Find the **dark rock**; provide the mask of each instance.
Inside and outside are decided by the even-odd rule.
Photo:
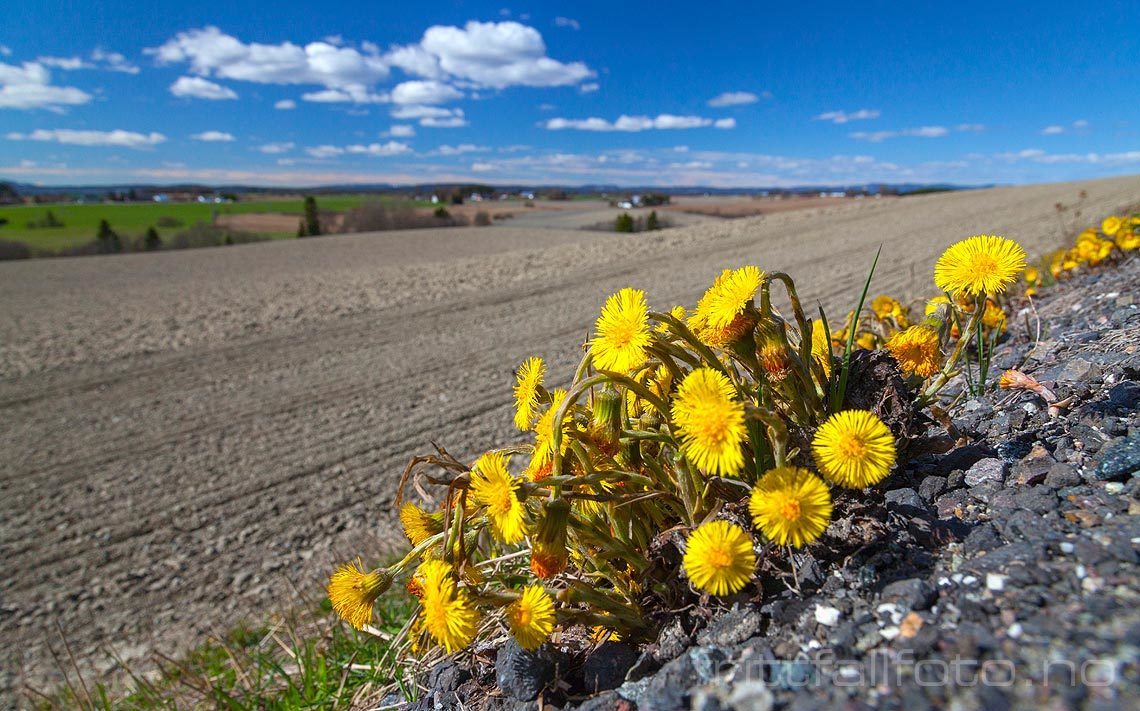
[[[606,642],[601,645],[585,660],[582,670],[585,688],[589,693],[616,688],[622,684],[628,672],[638,660],[639,654],[635,648],[627,644],[618,642]]]
[[[1126,438],[1117,439],[1105,446],[1101,452],[1095,470],[1090,473],[1092,479],[1103,481],[1112,481],[1122,479],[1140,472],[1140,433],[1135,433]]]
[[[924,478],[920,484],[918,492],[923,499],[928,502],[933,502],[935,498],[945,490],[947,485],[947,481],[946,477],[932,475]]]
[[[966,538],[963,544],[964,551],[968,554],[975,554],[991,550],[998,547],[1004,543],[996,527],[989,523],[982,523],[972,529]]]
[[[1112,387],[1109,392],[1108,402],[1113,406],[1120,409],[1133,410],[1140,409],[1140,384],[1133,381],[1124,381]]]
[[[519,701],[529,701],[535,699],[554,677],[555,664],[540,652],[530,652],[522,649],[512,638],[497,651],[495,666],[497,684],[507,698]]]
[[[956,490],[938,497],[935,502],[939,518],[944,519],[958,517],[960,511],[965,505],[968,498],[968,492],[961,490]]]
[[[999,524],[1003,538],[1010,543],[1015,543],[1021,541],[1040,541],[1048,537],[1046,531],[1052,532],[1043,523],[1041,516],[1027,509],[1018,509],[1010,514],[1003,520]]]
[[[992,482],[1003,483],[1006,471],[1006,463],[1000,459],[994,458],[987,458],[976,461],[966,472],[964,478],[964,483],[968,486],[972,487],[984,482]]]
[[[675,617],[661,629],[656,643],[651,651],[654,659],[662,663],[676,658],[688,648],[692,641],[692,637],[685,629],[680,618]]]
[[[993,451],[981,445],[967,445],[950,451],[938,459],[939,473],[949,473],[955,470],[966,470],[979,460],[993,456]]]
[[[1093,380],[1101,377],[1101,370],[1099,366],[1083,358],[1072,358],[1041,373],[1037,380],[1045,380],[1063,382],[1076,382]]]
[[[912,578],[893,582],[884,587],[880,595],[881,599],[885,601],[896,602],[912,610],[928,610],[938,596],[937,592],[927,581],[917,578]]]
[[[919,496],[918,492],[911,488],[904,488],[888,491],[885,495],[885,499],[888,509],[893,509],[905,511],[909,510],[922,512],[926,510],[926,502]]]
[[[608,691],[591,698],[576,707],[577,711],[636,711],[636,705],[632,702],[623,698],[611,691]]]
[[[1064,463],[1056,463],[1050,469],[1044,481],[1044,485],[1057,489],[1074,486],[1080,484],[1080,476],[1072,466]]]
[[[1056,463],[1054,459],[1042,445],[1036,444],[1028,455],[1014,464],[1011,471],[1010,485],[1027,486],[1042,483],[1052,466]]]
[[[649,680],[638,706],[649,711],[686,711],[690,708],[689,699],[693,688],[712,679],[719,671],[726,658],[722,651],[695,647],[667,664],[653,676]]]
[[[445,660],[436,665],[427,674],[427,685],[431,693],[438,695],[454,694],[455,690],[471,677],[469,671],[460,667],[454,660]]]
[[[1056,509],[1058,501],[1053,489],[1043,485],[1039,485],[1017,494],[1014,498],[1014,505],[1042,515]]]
[[[897,362],[884,350],[869,351],[860,349],[851,354],[849,383],[844,402],[845,409],[862,409],[872,411],[888,426],[898,442],[904,443],[919,431],[913,425],[914,416],[913,396],[898,368]]]

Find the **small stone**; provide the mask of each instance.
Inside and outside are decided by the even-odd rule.
[[[920,484],[918,491],[919,495],[927,502],[933,502],[935,498],[945,490],[947,485],[947,477],[932,475],[924,478]]]
[[[1042,483],[1046,477],[1051,468],[1056,462],[1047,450],[1039,444],[1035,444],[1028,455],[1013,465],[1011,472],[1011,484],[1022,486],[1028,486]]]
[[[741,643],[756,635],[759,631],[763,623],[763,617],[759,609],[753,606],[735,607],[712,621],[697,637],[697,642],[702,645],[709,646],[731,647]]]
[[[1008,627],[1007,632],[1007,636],[1015,640],[1020,638],[1023,634],[1023,626],[1019,623],[1015,622]]]
[[[613,642],[604,642],[586,660],[582,669],[586,691],[593,693],[616,688],[623,683],[629,670],[638,660],[639,654],[635,648],[625,643]]]
[[[1056,463],[1051,467],[1044,480],[1044,485],[1056,489],[1060,489],[1078,485],[1081,481],[1080,477],[1075,468],[1068,464],[1062,463]]]
[[[1133,381],[1124,381],[1112,387],[1109,393],[1109,403],[1113,406],[1120,409],[1134,410],[1140,408],[1140,384]]]
[[[840,616],[840,610],[834,607],[824,606],[820,605],[815,608],[815,616],[816,622],[824,626],[833,627],[838,623]]]
[[[1130,475],[1136,475],[1140,470],[1140,432],[1136,432],[1128,437],[1115,440],[1104,446],[1098,457],[1099,461],[1094,472],[1091,472],[1091,478],[1101,481],[1108,481],[1122,479]]]
[[[496,681],[505,696],[518,701],[529,701],[535,699],[538,695],[554,677],[555,665],[548,659],[537,653],[524,650],[512,638],[498,650],[495,663]]]
[[[1004,589],[1007,576],[996,573],[986,573],[986,588],[992,592],[1000,592]]]
[[[926,502],[919,496],[918,492],[911,488],[904,488],[888,491],[885,496],[885,501],[888,508],[901,509],[914,509],[920,511],[926,511]]]
[[[917,578],[912,578],[893,582],[884,587],[881,594],[882,600],[897,602],[912,610],[928,610],[938,596],[937,591],[924,580]]]
[[[986,458],[976,462],[965,472],[964,481],[966,485],[972,487],[985,482],[995,482],[999,484],[1003,482],[1006,470],[1006,462],[996,458]]]

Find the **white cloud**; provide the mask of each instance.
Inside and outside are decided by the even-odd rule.
[[[388,136],[395,137],[411,137],[415,136],[415,130],[414,126],[410,125],[395,124],[390,127],[387,133]]]
[[[1065,130],[1063,126],[1057,125],[1050,125],[1041,130],[1041,135],[1056,135],[1063,134]]]
[[[985,126],[982,124],[974,124],[964,123],[956,126],[955,129],[960,132],[970,132],[979,133],[985,131]]]
[[[77,88],[51,85],[51,75],[47,68],[37,62],[26,62],[19,66],[0,63],[0,108],[27,109],[46,109],[61,113],[65,107],[86,104],[93,98],[89,94]]]
[[[195,140],[207,142],[231,142],[236,139],[231,133],[212,130],[192,135],[191,138]]]
[[[292,142],[279,142],[277,143],[270,143],[261,145],[257,148],[260,152],[268,154],[279,154],[287,152],[293,149],[296,145]]]
[[[596,75],[584,62],[563,63],[546,56],[546,46],[540,33],[534,28],[510,21],[496,23],[471,21],[462,27],[436,25],[427,29],[416,49],[396,48],[386,57],[391,63],[417,75],[432,78],[445,76],[484,87],[501,88],[512,86],[544,87],[573,85]]]
[[[105,69],[134,75],[139,73],[139,67],[131,63],[121,53],[104,51],[104,50],[97,48],[90,55],[92,60],[100,67]]]
[[[474,172],[487,172],[495,170],[496,166],[492,163],[482,162],[473,162],[470,169]]]
[[[374,157],[383,157],[410,153],[411,149],[407,144],[400,142],[390,141],[383,144],[377,143],[373,143],[366,145],[351,145],[346,147],[345,152],[353,154],[362,154]]]
[[[450,128],[466,126],[467,122],[464,117],[464,110],[457,108],[448,108],[420,105],[406,105],[395,107],[391,112],[392,117],[399,120],[413,120],[418,119],[421,126],[439,128]]]
[[[391,90],[391,99],[394,103],[404,105],[426,105],[446,103],[461,98],[463,93],[448,85],[434,80],[414,80],[400,83]]]
[[[1083,119],[1079,119],[1074,121],[1072,125],[1075,129],[1083,129],[1089,127],[1089,121]]]
[[[841,110],[824,112],[812,118],[813,120],[828,121],[837,124],[844,124],[851,121],[862,120],[868,120],[878,118],[881,114],[879,110],[861,109],[850,113]]]
[[[950,130],[942,126],[925,126],[895,131],[861,132],[853,132],[848,135],[854,139],[877,143],[881,142],[887,139],[898,137],[914,137],[935,138],[947,136]]]
[[[561,27],[568,27],[578,31],[582,28],[578,20],[560,16],[555,18],[555,25]]]
[[[0,44],[0,56],[9,56],[12,54],[12,50],[8,46]]]
[[[421,126],[433,128],[457,128],[467,126],[468,122],[461,116],[446,117],[448,118],[428,117],[423,118],[418,122]]]
[[[1072,131],[1083,131],[1089,127],[1089,122],[1084,119],[1078,119],[1071,124],[1071,128],[1060,125],[1050,125],[1041,130],[1040,134],[1045,136],[1066,134]]]
[[[486,152],[492,150],[486,146],[480,146],[472,144],[461,144],[456,146],[452,146],[444,144],[439,146],[434,153],[443,156],[450,156],[461,155],[466,153],[481,152]]]
[[[67,71],[71,71],[81,69],[87,69],[94,68],[94,65],[79,57],[64,57],[42,56],[37,58],[36,62],[42,65]]]
[[[180,33],[159,47],[146,50],[161,64],[188,63],[193,73],[202,76],[269,84],[291,85],[312,84],[342,91],[346,97],[371,96],[368,87],[389,76],[389,67],[374,44],[362,51],[349,47],[340,47],[326,41],[317,41],[302,46],[287,42],[276,44],[246,43],[211,26]]]
[[[759,101],[761,97],[755,93],[744,91],[735,91],[731,92],[725,92],[711,99],[707,103],[709,106],[718,108],[732,106],[751,104]]]
[[[274,108],[280,110],[290,110],[295,109],[297,105],[295,101],[291,99],[284,99],[278,101],[274,104]]]
[[[175,96],[187,98],[197,98],[211,100],[230,100],[239,98],[235,91],[229,88],[199,77],[182,76],[169,86],[169,91]]]
[[[322,145],[320,146],[305,148],[307,154],[319,159],[325,159],[341,155],[346,151],[342,148],[331,145]]]
[[[56,129],[52,130],[38,129],[29,134],[13,132],[6,135],[9,140],[26,140],[46,142],[55,142],[63,144],[85,146],[113,146],[140,149],[151,147],[165,141],[166,137],[160,133],[153,132],[146,134],[122,130],[103,131],[87,130]]]
[[[331,88],[313,92],[304,93],[301,98],[306,101],[317,103],[336,103],[373,104],[388,103],[389,99],[388,94],[375,92],[363,86],[356,85],[343,88]]]
[[[579,89],[580,93],[584,94],[591,93],[598,91],[600,87],[599,83],[594,82],[590,82],[579,85]]]
[[[731,117],[725,118],[714,121],[714,127],[720,129],[731,129],[736,127],[736,119]]]
[[[539,124],[548,130],[576,130],[602,132],[618,131],[623,132],[636,132],[655,129],[662,130],[699,128],[714,125],[714,120],[697,116],[682,116],[667,114],[661,114],[656,117],[623,115],[613,122],[601,118],[593,117],[581,119],[553,118]],[[718,128],[732,128],[735,124],[734,119],[723,119],[718,122]],[[722,123],[727,121],[732,123]]]

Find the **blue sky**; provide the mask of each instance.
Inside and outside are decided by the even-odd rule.
[[[1140,173],[1140,121],[1135,110],[1140,79],[1140,16],[1133,1],[1079,7],[1069,2],[644,4],[596,2],[566,4],[251,2],[197,3],[18,0],[0,13],[0,178],[48,184],[196,181],[274,185],[471,180],[493,183],[755,186],[886,182],[1023,183]]]

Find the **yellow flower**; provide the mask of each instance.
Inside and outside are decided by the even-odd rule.
[[[688,322],[689,327],[700,340],[707,345],[720,348],[727,347],[750,331],[756,323],[746,313],[747,306],[766,278],[765,274],[755,266],[747,266],[736,270],[724,270],[700,299],[694,312]]]
[[[1014,283],[1025,266],[1026,253],[1016,242],[997,236],[982,235],[970,237],[949,247],[938,260],[935,267],[935,282],[940,290],[957,294],[977,295],[1002,293],[1008,285]]]
[[[991,300],[987,300],[982,316],[983,326],[988,329],[996,329],[1001,332],[1004,332],[1006,328],[1006,316],[1004,311],[1001,307]]]
[[[817,539],[830,523],[832,508],[830,493],[825,483],[810,471],[795,467],[780,467],[767,472],[757,483],[751,495],[749,509],[755,525],[770,539],[779,545],[791,545],[798,548]]]
[[[399,517],[405,533],[412,545],[416,546],[432,536],[443,531],[443,518],[441,513],[430,514],[412,503],[405,503],[399,511]]]
[[[652,339],[648,323],[648,309],[644,292],[626,287],[607,299],[596,325],[596,336],[591,343],[594,364],[598,369],[626,373],[645,361],[647,348]]]
[[[826,378],[830,379],[832,370],[832,356],[831,345],[827,338],[823,323],[821,321],[812,323],[812,358],[822,366]]]
[[[550,473],[549,467],[553,460],[554,417],[566,398],[568,392],[559,388],[551,393],[551,404],[539,419],[534,428],[536,438],[534,454],[526,472],[527,477],[533,481],[542,478]],[[560,446],[560,451],[564,453],[569,444],[568,439],[565,435],[568,430],[567,424],[563,422],[562,431],[563,435]]]
[[[1104,234],[1110,236],[1114,236],[1119,230],[1122,225],[1122,220],[1116,216],[1109,216],[1103,220],[1101,227]]]
[[[519,598],[506,607],[506,618],[508,626],[519,646],[530,651],[536,650],[548,639],[553,629],[556,618],[553,600],[541,585],[530,585],[523,590]]]
[[[450,653],[467,646],[475,636],[479,621],[479,614],[474,608],[466,591],[459,588],[450,564],[436,559],[421,565],[417,574],[422,581],[422,595],[420,599],[422,624],[432,637]]]
[[[861,348],[867,350],[874,350],[876,347],[876,338],[873,333],[865,332],[857,336],[855,343]]]
[[[917,325],[894,335],[886,342],[885,347],[899,364],[901,370],[907,374],[914,374],[924,378],[929,377],[938,372],[941,360],[940,340],[938,332],[934,329],[924,325]]]
[[[947,304],[951,304],[950,300],[944,295],[942,296],[938,296],[931,299],[926,304],[924,313],[927,317],[933,314],[941,307]]]
[[[827,480],[837,485],[849,488],[861,489],[875,484],[885,478],[895,461],[896,455],[894,438],[887,426],[871,412],[859,410],[849,410],[834,414],[818,429],[813,439],[812,447],[814,458],[820,471]]]
[[[669,314],[674,318],[683,323],[684,323],[686,316],[686,310],[684,306],[676,305],[670,309]],[[670,333],[670,325],[664,322],[658,324],[655,330],[660,333],[665,334]]]
[[[392,577],[385,569],[376,569],[366,573],[359,560],[342,565],[331,575],[327,588],[327,592],[333,608],[340,617],[357,629],[363,629],[371,621],[374,602],[391,585]]]
[[[872,300],[871,309],[875,316],[882,320],[890,318],[894,319],[899,326],[903,328],[907,327],[908,323],[907,318],[907,310],[895,299],[886,295],[881,295]]]
[[[760,365],[771,381],[780,382],[792,372],[792,363],[786,347],[776,337],[766,337],[759,346],[757,354]]]
[[[1129,228],[1120,230],[1115,236],[1116,245],[1123,251],[1131,251],[1140,248],[1140,232]]]
[[[490,452],[480,457],[475,463],[471,476],[471,492],[476,502],[487,507],[487,512],[495,538],[507,544],[515,544],[525,537],[525,509],[518,496],[519,482],[513,479],[507,471],[509,458],[500,452]]]
[[[756,565],[756,559],[751,538],[739,527],[723,519],[700,525],[688,538],[683,563],[685,571],[692,584],[700,590],[715,595],[724,595],[737,592],[747,583]]]
[[[532,357],[523,362],[517,373],[517,383],[514,389],[515,409],[514,423],[517,429],[524,431],[529,430],[532,425],[538,404],[538,389],[542,384],[545,372],[545,365],[542,359],[537,357]]]
[[[1041,278],[1039,271],[1036,266],[1028,266],[1025,272],[1025,276],[1026,282],[1032,285],[1036,285],[1040,282]]]
[[[672,417],[677,427],[682,453],[699,468],[715,475],[733,475],[738,473],[745,463],[741,447],[746,434],[744,405],[735,399],[735,389],[725,375],[709,368],[700,368],[688,374],[681,383],[673,400]]]

